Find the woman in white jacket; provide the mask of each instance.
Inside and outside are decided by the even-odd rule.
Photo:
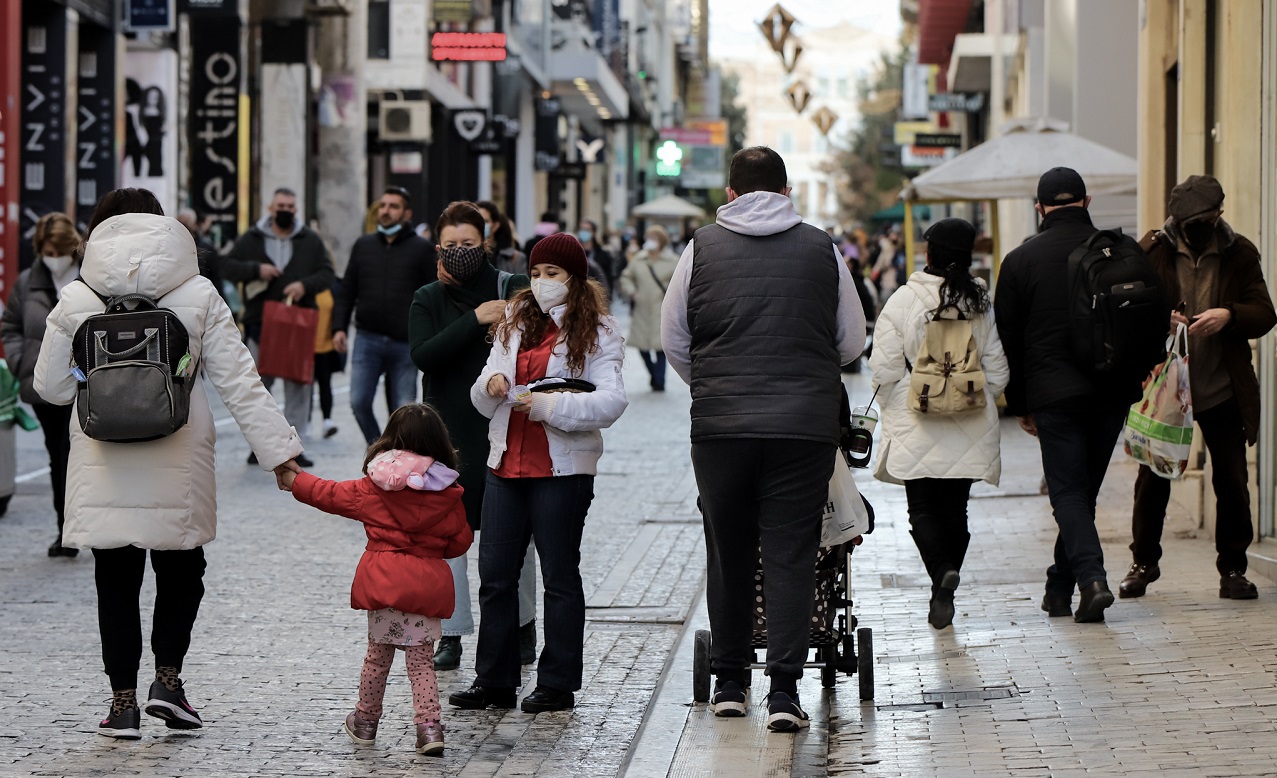
[[[172,435],[148,442],[112,443],[89,439],[72,413],[63,544],[93,550],[103,659],[114,695],[109,715],[99,724],[99,734],[123,739],[139,739],[140,714],[135,693],[142,648],[139,595],[149,549],[157,589],[151,642],[157,669],[144,710],[176,729],[197,729],[203,722],[187,700],[179,677],[203,591],[204,547],[216,534],[215,426],[202,381],[192,387],[188,423]],[[90,224],[79,283],[68,284],[50,315],[35,369],[34,388],[48,403],[70,405],[76,401],[77,382],[71,371],[73,335],[86,319],[105,310],[103,299],[140,292],[175,313],[187,331],[192,363],[203,369],[266,470],[299,470],[291,460],[302,452],[302,444],[264,388],[221,294],[199,272],[195,244],[188,230],[174,219],[164,217],[157,199],[147,190],[120,188],[101,197]]]
[[[571,708],[582,681],[585,601],[579,567],[583,526],[592,498],[597,462],[603,451],[601,430],[611,426],[628,406],[621,371],[625,345],[615,321],[606,312],[606,292],[590,278],[584,249],[574,236],[561,232],[538,241],[531,254],[531,288],[516,295],[496,331],[488,361],[470,390],[474,406],[489,419],[490,452],[479,545],[480,603],[481,614],[476,659],[477,679],[470,689],[450,695],[449,703],[464,708],[513,708],[520,679],[518,584],[529,540],[534,542],[544,585],[544,646],[538,662],[538,687],[522,701],[522,710],[533,713]],[[574,379],[582,391],[528,391],[528,386],[543,379]]]
[[[954,613],[954,592],[960,581],[959,572],[971,537],[967,529],[967,506],[972,482],[982,480],[996,486],[1000,477],[1000,433],[996,402],[1010,375],[995,324],[986,285],[969,275],[976,229],[964,220],[951,218],[939,221],[927,231],[927,268],[917,272],[886,302],[876,324],[874,349],[870,362],[874,385],[882,397],[882,443],[874,475],[880,480],[905,485],[912,534],[933,585],[928,621],[936,630],[950,626]],[[923,414],[908,407],[911,367],[922,346],[927,322],[940,311],[952,316],[955,309],[972,322],[972,332],[986,381],[986,405],[982,410],[949,415]]]

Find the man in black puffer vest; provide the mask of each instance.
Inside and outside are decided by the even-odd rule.
[[[754,563],[761,543],[768,621],[769,729],[789,732],[808,726],[808,717],[799,705],[796,686],[807,656],[817,554],[823,510],[839,437],[840,366],[859,357],[865,341],[865,320],[853,281],[837,247],[823,230],[804,224],[790,200],[784,161],[770,148],[753,146],[735,154],[729,171],[728,204],[718,210],[716,224],[699,229],[683,253],[662,307],[662,341],[671,367],[690,385],[692,458],[703,510],[708,559],[708,607],[712,630],[711,669],[717,680],[711,704],[717,716],[744,716],[747,669],[753,658]]]

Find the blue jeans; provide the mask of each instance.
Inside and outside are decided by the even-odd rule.
[[[537,664],[538,684],[562,691],[578,691],[582,685],[585,600],[580,572],[580,548],[585,518],[594,495],[594,475],[581,475],[546,478],[507,479],[488,474],[479,544],[480,618],[476,657],[477,685],[487,688],[513,688],[520,685],[519,618],[519,577],[530,538],[540,561],[544,592],[543,620],[545,643]]]
[[[1106,580],[1102,549],[1095,523],[1096,500],[1127,414],[1127,409],[1100,409],[1085,411],[1040,411],[1032,414],[1037,426],[1043,466],[1058,532],[1054,550],[1054,563],[1047,571],[1047,592],[1061,596],[1071,596],[1075,586],[1081,588],[1097,580]]]
[[[442,620],[442,635],[446,637],[454,637],[473,634],[475,630],[474,616],[471,603],[468,570],[468,553],[459,557],[445,560],[448,564],[453,576],[455,596],[455,609],[452,617]],[[526,554],[520,575],[519,588],[519,623],[522,628],[536,620],[536,590],[535,553]]]
[[[666,355],[662,350],[652,351],[641,350],[640,353],[646,368],[650,375],[650,386],[654,389],[663,389],[665,385]]]
[[[378,382],[385,374],[385,391],[388,413],[417,400],[418,370],[411,358],[409,344],[380,334],[360,330],[354,340],[351,361],[350,392],[351,409],[369,446],[382,434],[373,409],[373,404]]]

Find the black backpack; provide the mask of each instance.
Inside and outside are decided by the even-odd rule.
[[[171,435],[187,423],[190,396],[197,374],[189,352],[188,333],[174,312],[160,307],[150,297],[140,294],[129,294],[108,299],[90,288],[105,304],[105,312],[88,317],[75,333],[72,346],[73,370],[78,382],[77,414],[84,433],[95,440],[120,443],[148,441]]]
[[[1165,342],[1169,328],[1169,308],[1157,274],[1134,239],[1119,231],[1098,231],[1073,250],[1068,259],[1068,279],[1071,303],[1069,312],[1075,361],[1098,380],[1142,380],[1153,367],[1165,357]]]

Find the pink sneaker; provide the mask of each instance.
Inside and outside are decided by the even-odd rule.
[[[444,751],[444,726],[439,722],[428,721],[416,724],[416,751],[422,755],[433,756],[441,756]]]
[[[353,742],[360,745],[372,745],[375,741],[378,725],[378,721],[367,721],[357,711],[353,711],[345,718],[345,731]]]

